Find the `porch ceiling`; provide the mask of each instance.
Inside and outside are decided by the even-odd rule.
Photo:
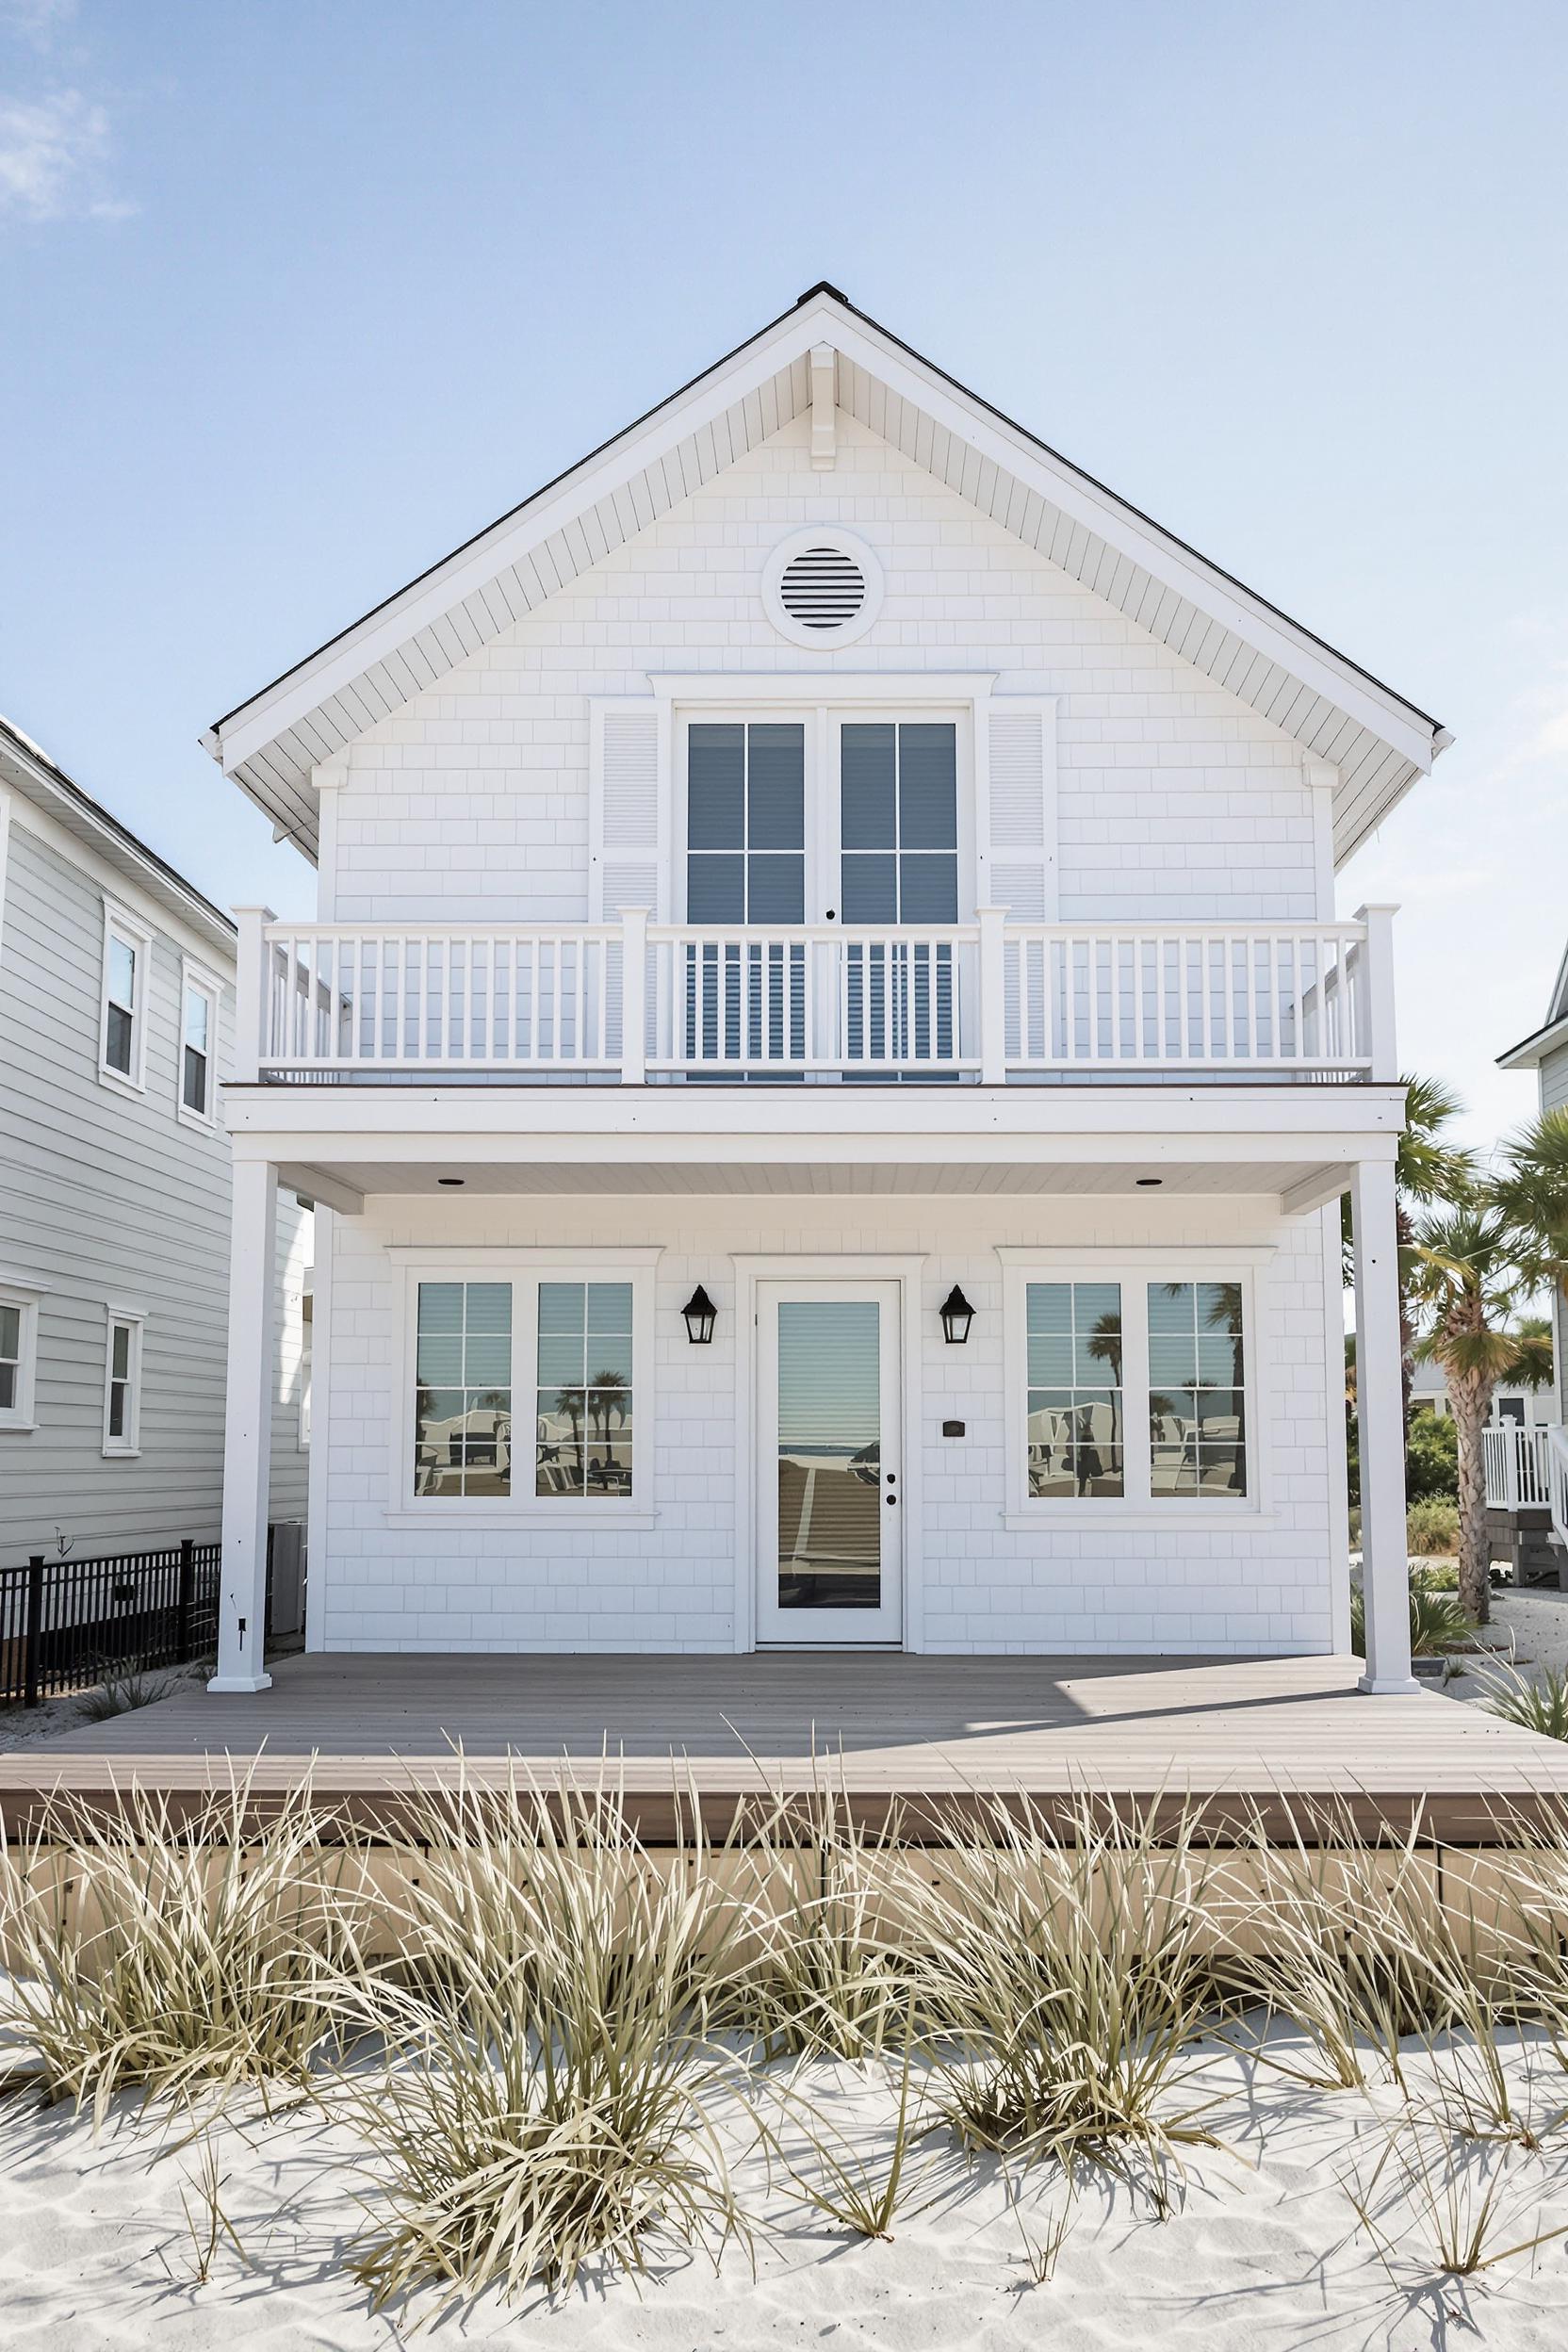
[[[730,1196],[797,1198],[884,1196],[1111,1196],[1149,1200],[1163,1195],[1322,1195],[1339,1189],[1343,1172],[1322,1160],[1247,1161],[1233,1163],[1155,1161],[1146,1166],[1041,1160],[1015,1164],[973,1161],[818,1163],[709,1161],[554,1162],[546,1164],[453,1158],[410,1162],[366,1159],[282,1162],[282,1182],[315,1198],[340,1187],[357,1195],[452,1195],[449,1179],[460,1176],[466,1195]]]

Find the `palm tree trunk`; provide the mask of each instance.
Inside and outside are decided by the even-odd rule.
[[[1486,1501],[1482,1433],[1490,1409],[1493,1383],[1478,1375],[1448,1371],[1448,1387],[1457,1437],[1460,1535],[1459,1598],[1467,1614],[1478,1624],[1486,1624],[1490,1617],[1490,1544],[1486,1523]]]
[[[1405,1443],[1409,1444],[1414,1367],[1414,1354],[1417,1336],[1406,1270],[1407,1253],[1413,1244],[1413,1229],[1409,1211],[1403,1201],[1396,1201],[1396,1222],[1399,1265],[1398,1287],[1401,1348],[1402,1422]]]

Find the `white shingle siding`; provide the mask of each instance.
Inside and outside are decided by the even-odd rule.
[[[751,1504],[737,1487],[735,1254],[926,1253],[920,1314],[923,1380],[921,1426],[906,1434],[923,1458],[923,1644],[932,1651],[1307,1653],[1332,1649],[1335,1519],[1325,1372],[1329,1344],[1320,1218],[1282,1219],[1271,1200],[1237,1197],[1157,1206],[1069,1199],[758,1202],[723,1199],[442,1202],[378,1198],[361,1219],[337,1218],[324,1555],[311,1569],[317,1639],[328,1649],[727,1651],[736,1646],[737,1514]],[[1023,1405],[1004,1396],[1001,1247],[1135,1247],[1271,1248],[1259,1281],[1266,1349],[1257,1360],[1272,1476],[1267,1518],[1239,1517],[1234,1528],[1092,1529],[1075,1524],[1035,1536],[1004,1527],[1005,1413]],[[660,1244],[656,1312],[657,1523],[652,1531],[491,1525],[408,1530],[386,1524],[401,1417],[398,1248],[608,1248]],[[944,1346],[936,1308],[956,1280],[979,1311],[968,1347]],[[699,1279],[721,1309],[712,1346],[691,1348],[678,1311]],[[946,1417],[966,1420],[963,1441],[941,1438]]]
[[[1311,919],[1316,914],[1312,804],[1298,744],[858,424],[840,414],[838,463],[829,474],[810,470],[808,423],[802,418],[689,498],[353,743],[336,821],[335,916],[348,921],[583,921],[587,914],[589,696],[645,691],[647,670],[820,670],[824,652],[792,648],[769,624],[759,590],[765,558],[781,537],[807,522],[838,523],[871,543],[886,570],[886,601],[874,628],[836,661],[845,670],[981,669],[998,672],[998,691],[1057,694],[1061,919]]]

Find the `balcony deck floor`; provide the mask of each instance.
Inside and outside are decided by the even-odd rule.
[[[590,1782],[608,1768],[634,1797],[645,1836],[668,1836],[677,1785],[698,1793],[709,1826],[722,1833],[747,1794],[809,1786],[814,1769],[827,1772],[865,1817],[878,1819],[895,1799],[942,1806],[989,1792],[1024,1792],[1049,1807],[1086,1788],[1173,1806],[1189,1798],[1260,1806],[1283,1824],[1287,1808],[1343,1805],[1364,1824],[1411,1822],[1452,1843],[1492,1841],[1522,1812],[1568,1813],[1568,1749],[1431,1692],[1373,1698],[1356,1692],[1357,1660],[779,1654],[750,1656],[308,1655],[275,1661],[273,1689],[256,1696],[211,1696],[194,1685],[159,1703],[0,1758],[0,1821],[14,1833],[53,1788],[105,1802],[133,1781],[185,1800],[246,1771],[263,1805],[310,1772],[317,1791],[373,1823],[410,1788],[451,1779],[462,1766],[476,1781],[504,1779],[510,1759],[546,1780],[564,1771]]]

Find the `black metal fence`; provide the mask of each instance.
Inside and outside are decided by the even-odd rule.
[[[188,1541],[155,1550],[90,1560],[33,1558],[26,1566],[0,1570],[0,1704],[37,1705],[41,1698],[88,1687],[107,1673],[169,1667],[201,1656],[215,1647],[220,1545]]]

